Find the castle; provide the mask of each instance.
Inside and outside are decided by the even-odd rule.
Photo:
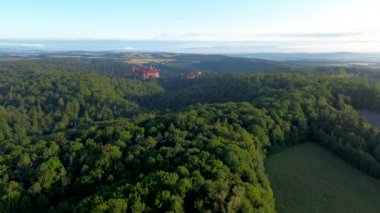
[[[150,78],[159,78],[160,76],[160,72],[155,68],[151,66],[147,67],[143,67],[133,66],[132,71],[139,74],[142,80],[146,80]]]

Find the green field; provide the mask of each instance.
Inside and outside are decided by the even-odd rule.
[[[347,164],[324,149],[317,145],[312,143],[305,143],[305,144],[290,148],[268,157],[266,164],[267,171],[276,200],[276,208],[278,212],[289,212],[293,213],[297,212],[345,212],[356,212],[360,213],[369,212],[380,212],[380,181],[372,178]]]

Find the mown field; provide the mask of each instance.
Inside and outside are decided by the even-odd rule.
[[[355,212],[380,212],[380,181],[372,178],[347,164],[316,144],[310,143],[306,143],[295,147],[287,149],[281,152],[268,157],[266,164],[267,172],[275,195],[277,211],[281,213],[286,212]]]
[[[369,123],[374,126],[379,127],[380,127],[380,113],[366,110],[360,110],[359,113],[360,116],[368,121],[368,123]]]

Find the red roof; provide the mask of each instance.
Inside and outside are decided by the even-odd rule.
[[[159,71],[155,68],[151,66],[149,67],[141,67],[133,66],[132,71],[140,74],[143,80],[145,80],[151,77],[156,78],[158,78],[160,75]]]

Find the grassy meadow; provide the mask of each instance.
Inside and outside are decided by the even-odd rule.
[[[375,179],[352,167],[330,153],[316,144],[312,143],[307,143],[288,149],[268,157],[266,161],[266,169],[275,195],[277,211],[281,213],[305,212],[309,213],[316,212],[342,212],[346,213],[351,212],[380,212],[380,181]]]

